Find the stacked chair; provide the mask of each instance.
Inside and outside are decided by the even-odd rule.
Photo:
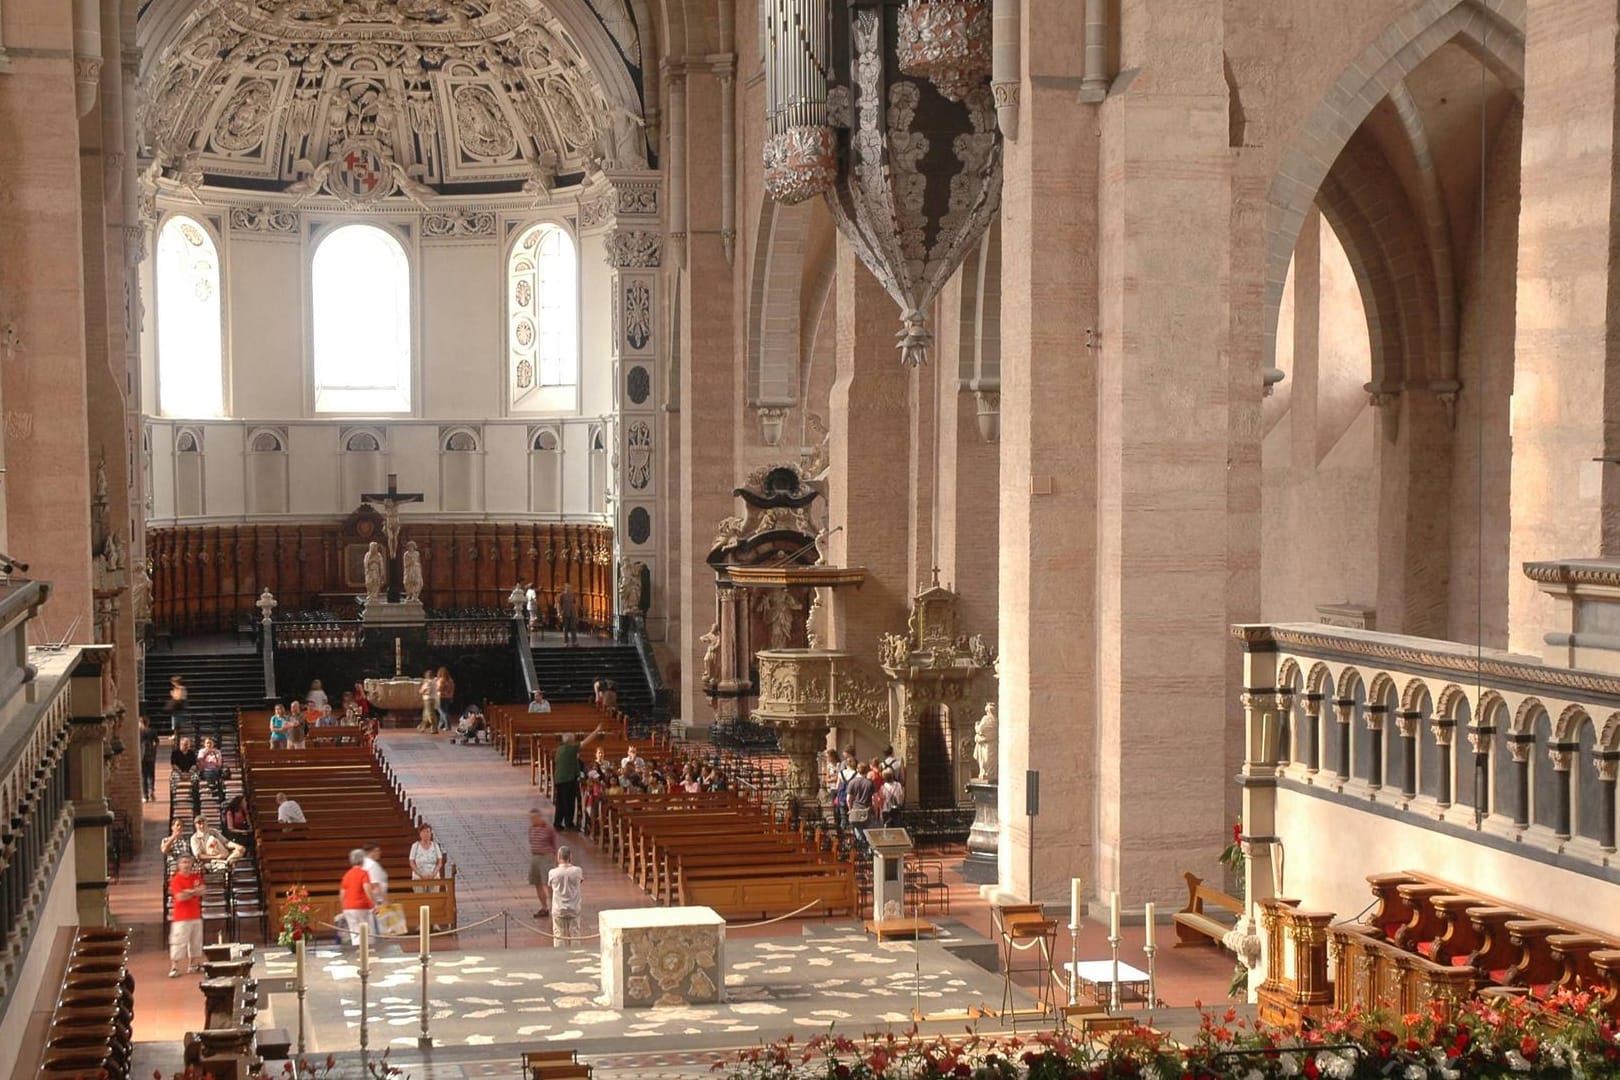
[[[128,970],[129,940],[126,930],[83,928],[77,932],[71,949],[62,986],[46,1037],[46,1047],[38,1075],[41,1080],[75,1080],[87,1076],[103,1076],[108,1080],[129,1080],[131,1063],[134,981]]]

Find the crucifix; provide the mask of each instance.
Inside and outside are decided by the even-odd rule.
[[[361,493],[361,499],[368,504],[377,504],[382,516],[389,570],[387,588],[388,603],[398,603],[400,598],[399,590],[401,578],[398,566],[399,504],[424,501],[425,495],[420,492],[400,492],[397,487],[397,474],[389,473],[387,477],[387,492]]]

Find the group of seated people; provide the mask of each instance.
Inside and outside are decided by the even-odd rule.
[[[223,754],[212,737],[203,738],[201,748],[194,748],[190,736],[180,736],[171,752],[170,761],[174,784],[178,785],[184,783],[190,786],[190,802],[194,818],[202,813],[201,785],[206,782],[218,801],[223,801],[225,780],[228,776]]]
[[[684,764],[678,775],[647,763],[632,744],[618,763],[608,760],[602,748],[597,749],[593,760],[587,765],[580,783],[581,799],[587,820],[593,816],[596,803],[603,797],[624,794],[642,794],[724,792],[730,788],[730,781],[723,769],[715,764]]]
[[[365,726],[372,711],[361,683],[355,683],[354,689],[344,692],[338,706],[334,708],[319,679],[315,679],[303,701],[295,700],[287,705],[278,704],[274,707],[270,722],[270,745],[272,749],[304,749],[309,729],[342,726]]]
[[[246,854],[248,845],[226,836],[220,829],[213,826],[203,816],[193,818],[191,834],[186,834],[183,819],[173,818],[169,833],[160,844],[160,849],[172,871],[181,856],[189,854],[197,860],[199,866],[206,870],[221,870],[230,868]],[[251,825],[247,836],[251,839]],[[232,803],[240,802],[240,797]]]

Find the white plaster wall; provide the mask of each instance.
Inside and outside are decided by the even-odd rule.
[[[438,418],[476,419],[500,414],[504,392],[503,263],[501,253],[494,240],[483,244],[422,244],[419,256],[419,299],[422,306],[420,350],[422,414]]]
[[[527,440],[534,422],[522,418],[482,421],[469,425],[481,434],[483,452],[475,455],[478,478],[466,510],[443,498],[441,435],[452,424],[415,420],[397,420],[365,424],[381,432],[386,449],[379,474],[397,473],[401,489],[425,493],[424,503],[405,505],[403,513],[503,520],[603,519],[591,506],[589,433],[603,421],[595,417],[548,420],[561,434],[563,487],[561,506],[532,514],[529,501],[530,459]],[[202,435],[204,520],[336,517],[354,511],[357,500],[343,489],[344,458],[340,442],[341,431],[355,421],[291,421],[278,425],[286,429],[288,500],[286,514],[250,514],[246,499],[249,458],[244,453],[245,439],[258,422],[222,421],[188,423]],[[152,420],[152,524],[171,524],[176,517],[174,440],[178,425],[164,419]]]
[[[581,415],[598,415],[612,412],[615,402],[611,354],[612,324],[611,268],[607,267],[604,234],[597,233],[578,237],[582,271],[580,297],[581,323],[581,379],[579,411]]]
[[[261,239],[238,233],[226,234],[223,261],[229,407],[235,417],[272,419],[305,415],[305,366],[302,249],[295,241]]]
[[[1341,919],[1352,918],[1371,902],[1367,875],[1414,869],[1503,901],[1585,925],[1606,925],[1620,908],[1620,886],[1403,822],[1288,789],[1278,789],[1276,830],[1286,848],[1286,892],[1308,909],[1334,912]]]

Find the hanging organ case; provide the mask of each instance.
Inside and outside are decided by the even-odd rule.
[[[990,87],[991,21],[988,0],[760,0],[767,36],[765,55],[767,127],[763,158],[765,188],[772,198],[787,204],[824,196],[841,233],[902,310],[898,344],[903,362],[914,365],[927,359],[926,307],[984,234],[1000,205],[1002,149]]]

